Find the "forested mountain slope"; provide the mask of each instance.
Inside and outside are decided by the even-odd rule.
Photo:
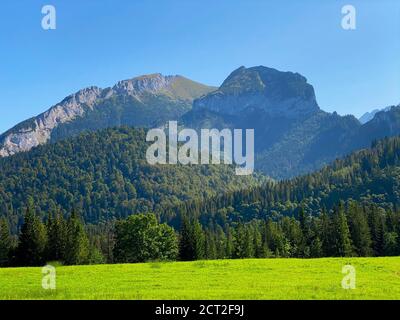
[[[60,211],[69,215],[75,208],[79,211],[86,222],[95,223],[113,218],[125,217],[133,213],[158,212],[161,208],[178,204],[181,201],[192,199],[203,199],[214,195],[257,185],[258,181],[252,176],[236,176],[234,167],[225,165],[203,166],[162,165],[156,166],[147,164],[145,155],[148,144],[145,140],[145,130],[125,127],[114,129],[107,129],[93,133],[84,133],[77,137],[38,147],[31,151],[0,159],[0,214],[8,216],[14,225],[20,224],[28,198],[32,197],[41,217],[46,217],[48,213]]]
[[[377,113],[374,119],[363,125],[352,115],[341,116],[336,113],[329,113],[319,107],[313,86],[301,74],[290,72],[283,72],[275,69],[262,66],[248,68],[242,67],[232,72],[218,89],[204,96],[194,100],[193,109],[182,115],[182,120],[188,127],[203,128],[251,128],[255,130],[256,169],[275,179],[286,179],[315,171],[327,164],[356,150],[367,147],[376,139],[400,134],[400,107],[396,107]]]
[[[206,224],[209,220],[224,224],[228,222],[249,221],[253,219],[264,219],[270,217],[277,217],[283,215],[296,216],[302,207],[306,212],[313,215],[319,215],[323,209],[330,210],[341,201],[355,200],[365,206],[376,205],[389,210],[396,209],[400,204],[400,137],[393,137],[374,142],[371,148],[356,152],[342,159],[337,160],[331,165],[325,167],[317,172],[289,180],[278,182],[269,182],[263,186],[226,194],[203,201],[190,201],[181,205],[177,208],[167,209],[164,214],[167,218],[175,215],[175,219],[171,219],[171,223],[178,223],[179,217],[188,215],[198,217]]]

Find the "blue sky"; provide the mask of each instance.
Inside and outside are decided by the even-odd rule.
[[[120,80],[147,73],[180,74],[197,81],[217,86],[237,67],[263,65],[286,71],[294,71],[303,74],[314,87],[319,104],[324,110],[358,115],[375,108],[400,103],[400,1],[396,0],[275,0],[151,0],[49,0],[45,1],[27,0],[8,0],[1,3],[0,32],[0,133],[27,118],[39,114],[77,90],[92,85],[107,87]],[[341,7],[346,4],[353,4],[357,11],[357,29],[349,31],[341,29]],[[57,29],[46,31],[41,28],[41,7],[48,4],[55,5],[57,12]]]

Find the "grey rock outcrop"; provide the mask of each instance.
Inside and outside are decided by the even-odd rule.
[[[9,156],[22,151],[28,151],[34,147],[48,142],[54,129],[63,124],[69,123],[79,118],[85,117],[88,111],[93,111],[100,103],[115,96],[132,97],[140,103],[144,97],[159,95],[158,94],[166,96],[174,102],[175,100],[182,104],[182,101],[191,107],[193,99],[198,97],[215,89],[195,82],[180,76],[164,76],[161,74],[152,74],[137,77],[129,80],[120,81],[112,87],[104,89],[96,87],[89,87],[67,97],[63,101],[36,117],[21,123],[1,135],[0,136],[0,157]],[[146,105],[147,101],[142,104]]]
[[[260,109],[264,112],[273,116],[284,116],[288,118],[295,118],[319,111],[313,87],[307,83],[306,78],[297,73],[287,72],[283,72],[270,68],[261,66],[249,68],[241,67],[233,72],[224,82],[218,90],[194,101],[194,110],[205,109],[215,112],[231,115],[235,115],[245,111],[251,111],[255,109]]]
[[[34,147],[47,142],[49,140],[52,130],[60,124],[70,121],[84,114],[86,108],[92,108],[100,95],[102,91],[100,88],[94,87],[89,87],[67,97],[60,103],[54,106],[47,111],[37,117],[19,125],[18,127],[10,130],[1,136],[1,141],[0,156],[9,156],[22,151],[27,151]]]

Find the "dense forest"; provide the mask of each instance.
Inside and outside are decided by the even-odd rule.
[[[242,222],[222,225],[215,223],[204,227],[196,220],[183,217],[179,231],[158,221],[155,214],[137,214],[113,223],[107,222],[108,228],[101,232],[91,233],[86,230],[77,213],[73,212],[66,221],[61,214],[50,215],[44,224],[34,213],[34,206],[31,201],[26,210],[24,222],[18,239],[12,238],[6,219],[0,220],[0,266],[36,266],[53,261],[57,261],[67,265],[113,263],[131,263],[153,261],[171,261],[178,260],[187,261],[205,259],[226,259],[292,257],[302,258],[368,256],[389,256],[400,255],[400,212],[387,211],[374,205],[362,206],[357,202],[340,203],[330,211],[323,210],[318,217],[308,215],[301,208],[297,218],[285,216],[275,219],[269,218],[265,220],[254,219],[246,223]]]
[[[165,165],[153,166],[146,162],[145,153],[148,145],[145,140],[145,130],[125,127],[114,129],[106,129],[101,131],[83,134],[77,137],[38,147],[28,152],[0,159],[0,215],[8,218],[13,234],[17,233],[21,225],[28,198],[32,198],[39,216],[43,219],[50,213],[59,212],[67,216],[74,210],[80,211],[85,223],[95,224],[114,219],[124,218],[132,214],[146,212],[159,212],[163,208],[173,206],[190,199],[205,199],[214,195],[258,185],[262,178],[250,176],[236,176],[232,165],[201,165],[197,166]]]
[[[331,165],[325,167],[317,172],[289,180],[277,182],[271,181],[267,182],[261,186],[235,192],[231,192],[204,200],[192,200],[181,203],[176,207],[167,208],[161,212],[162,219],[178,227],[181,216],[193,216],[201,220],[203,224],[207,225],[209,221],[216,221],[222,224],[242,221],[246,222],[255,219],[275,218],[281,216],[297,216],[301,207],[308,214],[315,216],[320,215],[323,208],[330,210],[341,201],[356,200],[364,206],[373,204],[386,210],[396,210],[400,203],[400,137],[392,137],[374,142],[371,148],[356,152],[342,159],[337,160]]]
[[[315,173],[287,181],[276,182],[270,181],[260,187],[256,186],[248,189],[173,203],[166,203],[155,210],[143,210],[141,214],[127,216],[119,215],[92,223],[85,221],[85,207],[77,206],[67,213],[57,206],[44,217],[40,202],[31,197],[23,208],[24,218],[18,236],[13,231],[9,220],[3,218],[0,223],[0,261],[2,265],[38,265],[46,261],[58,260],[66,264],[133,262],[161,260],[183,260],[264,257],[372,256],[400,255],[399,171],[400,137],[393,137],[374,142],[371,149],[359,151]],[[84,138],[94,137],[85,134]]]

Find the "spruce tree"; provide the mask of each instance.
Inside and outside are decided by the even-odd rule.
[[[253,234],[250,226],[246,226],[245,229],[245,234],[244,253],[245,253],[244,257],[247,258],[251,258],[255,256],[255,249],[254,245]]]
[[[352,256],[353,252],[349,229],[346,216],[344,210],[343,205],[341,202],[338,207],[334,209],[333,222],[333,235],[335,255],[337,256],[344,257]]]
[[[234,252],[234,242],[232,234],[232,231],[230,226],[227,226],[226,236],[226,240],[225,257],[229,259],[229,258],[233,258]]]
[[[300,250],[299,250],[302,257],[309,257],[310,253],[310,240],[311,236],[310,225],[310,218],[308,214],[306,214],[303,207],[301,207],[299,213],[299,221],[302,235],[300,245]]]
[[[0,266],[8,266],[9,264],[10,255],[12,244],[12,242],[9,227],[7,220],[4,217],[0,219]]]
[[[73,211],[67,223],[67,243],[64,260],[67,265],[78,265],[87,263],[89,258],[89,243],[88,238],[83,225],[76,212]]]
[[[195,260],[200,260],[205,258],[205,237],[201,224],[197,221],[195,221],[193,225],[193,233],[192,238],[193,236],[194,246]]]
[[[226,235],[223,230],[221,226],[217,225],[216,228],[216,243],[217,259],[224,259],[228,257],[227,254],[226,250],[227,246],[227,239]]]
[[[259,226],[255,226],[253,232],[253,251],[254,249],[253,256],[256,258],[264,258],[266,257],[265,252],[263,247],[262,238],[260,231],[258,227]]]
[[[22,226],[18,246],[16,250],[16,259],[18,264],[24,266],[37,266],[41,265],[45,263],[45,252],[47,241],[47,236],[45,227],[38,217],[36,215],[34,211],[33,199],[29,199],[27,207],[23,225]]]
[[[67,245],[67,225],[61,213],[57,213],[54,217],[50,215],[47,221],[46,226],[48,238],[47,251],[46,249],[48,262],[53,260],[60,261],[64,261],[65,257]]]
[[[205,258],[205,236],[201,224],[197,221],[190,221],[186,216],[182,220],[179,241],[179,255],[181,260],[184,261],[200,260]]]
[[[361,207],[355,202],[351,202],[348,209],[349,225],[350,232],[352,241],[355,251],[358,256],[364,256],[364,257],[372,255],[372,250],[371,245],[372,243],[370,231],[368,224],[368,220]]]
[[[310,254],[312,258],[318,258],[323,257],[323,248],[321,240],[320,241],[319,237],[315,237],[312,241],[310,248]]]
[[[192,236],[192,228],[189,220],[186,216],[182,218],[181,225],[179,240],[179,254],[180,260],[185,261],[190,261],[195,260],[195,256],[194,243]]]
[[[371,232],[372,242],[373,251],[375,256],[382,256],[384,253],[384,243],[385,225],[384,216],[381,210],[374,205],[371,205],[368,209],[368,219]]]
[[[333,229],[332,221],[331,217],[327,212],[325,208],[323,208],[319,219],[319,232],[320,236],[319,237],[321,241],[322,247],[322,253],[324,257],[334,256]]]
[[[385,256],[396,256],[399,254],[398,235],[397,233],[393,232],[385,232],[384,237],[384,250],[383,252]]]
[[[215,237],[214,233],[212,231],[208,230],[205,234],[205,258],[211,260],[218,258],[217,257],[217,248],[216,244]]]
[[[239,223],[236,228],[235,233],[234,244],[234,248],[233,257],[239,259],[241,259],[246,257],[246,232],[245,227],[243,223]]]

